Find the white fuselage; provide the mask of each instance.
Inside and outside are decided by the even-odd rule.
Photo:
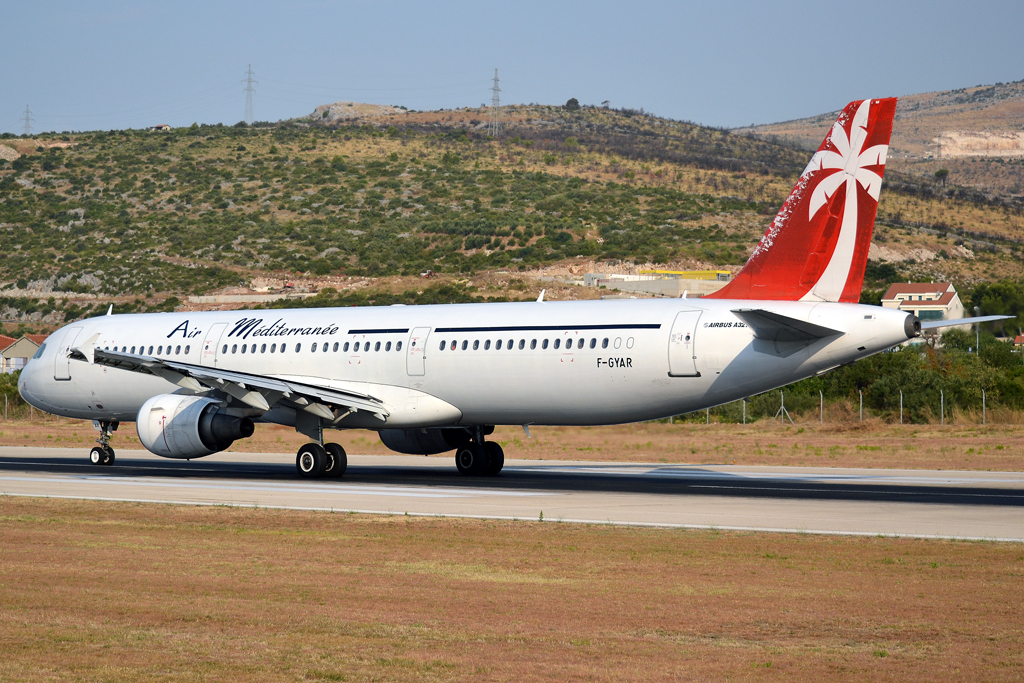
[[[74,323],[55,332],[23,372],[18,387],[26,400],[47,412],[82,419],[134,421],[142,404],[154,395],[184,392],[164,379],[67,358],[67,351],[94,337],[95,347],[355,392],[379,398],[388,410],[385,422],[359,411],[338,426],[370,429],[499,424],[590,425],[633,422],[679,414],[729,402],[812,376],[905,342],[905,312],[853,304],[795,302],[661,299],[570,302],[547,302],[147,314],[105,316]],[[730,309],[759,308],[846,333],[808,342],[774,342],[757,339]],[[294,425],[294,410],[273,409],[257,419]]]

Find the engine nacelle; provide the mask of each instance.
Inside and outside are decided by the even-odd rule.
[[[422,428],[418,429],[385,429],[379,430],[380,439],[389,449],[401,453],[417,455],[429,455],[441,453],[453,450],[470,441],[470,435],[467,430],[459,428]]]
[[[144,403],[137,417],[137,430],[141,442],[150,451],[163,457],[178,459],[189,459],[202,457],[227,449],[236,439],[250,437],[254,431],[254,425],[251,419],[230,416],[219,408],[216,401],[206,397],[166,394],[153,397]]]

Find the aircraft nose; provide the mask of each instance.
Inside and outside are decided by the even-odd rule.
[[[18,383],[18,390],[24,400],[37,408],[43,409],[40,403],[39,370],[40,365],[35,359],[31,359],[21,371]]]

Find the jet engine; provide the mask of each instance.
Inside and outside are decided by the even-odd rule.
[[[230,416],[220,408],[217,401],[206,397],[166,394],[154,396],[143,404],[137,417],[137,431],[142,444],[150,451],[163,457],[178,459],[187,459],[203,457],[226,449],[237,439],[251,436],[254,432],[254,424],[250,418]]]
[[[466,429],[458,428],[421,428],[419,429],[385,429],[379,430],[380,439],[389,449],[401,453],[419,455],[431,455],[451,451],[470,441],[470,434]]]

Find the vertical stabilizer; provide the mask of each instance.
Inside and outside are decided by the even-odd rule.
[[[709,298],[730,299],[849,302],[859,301],[873,229],[896,105],[896,98],[852,101],[841,113],[743,268],[726,287],[713,294]]]

